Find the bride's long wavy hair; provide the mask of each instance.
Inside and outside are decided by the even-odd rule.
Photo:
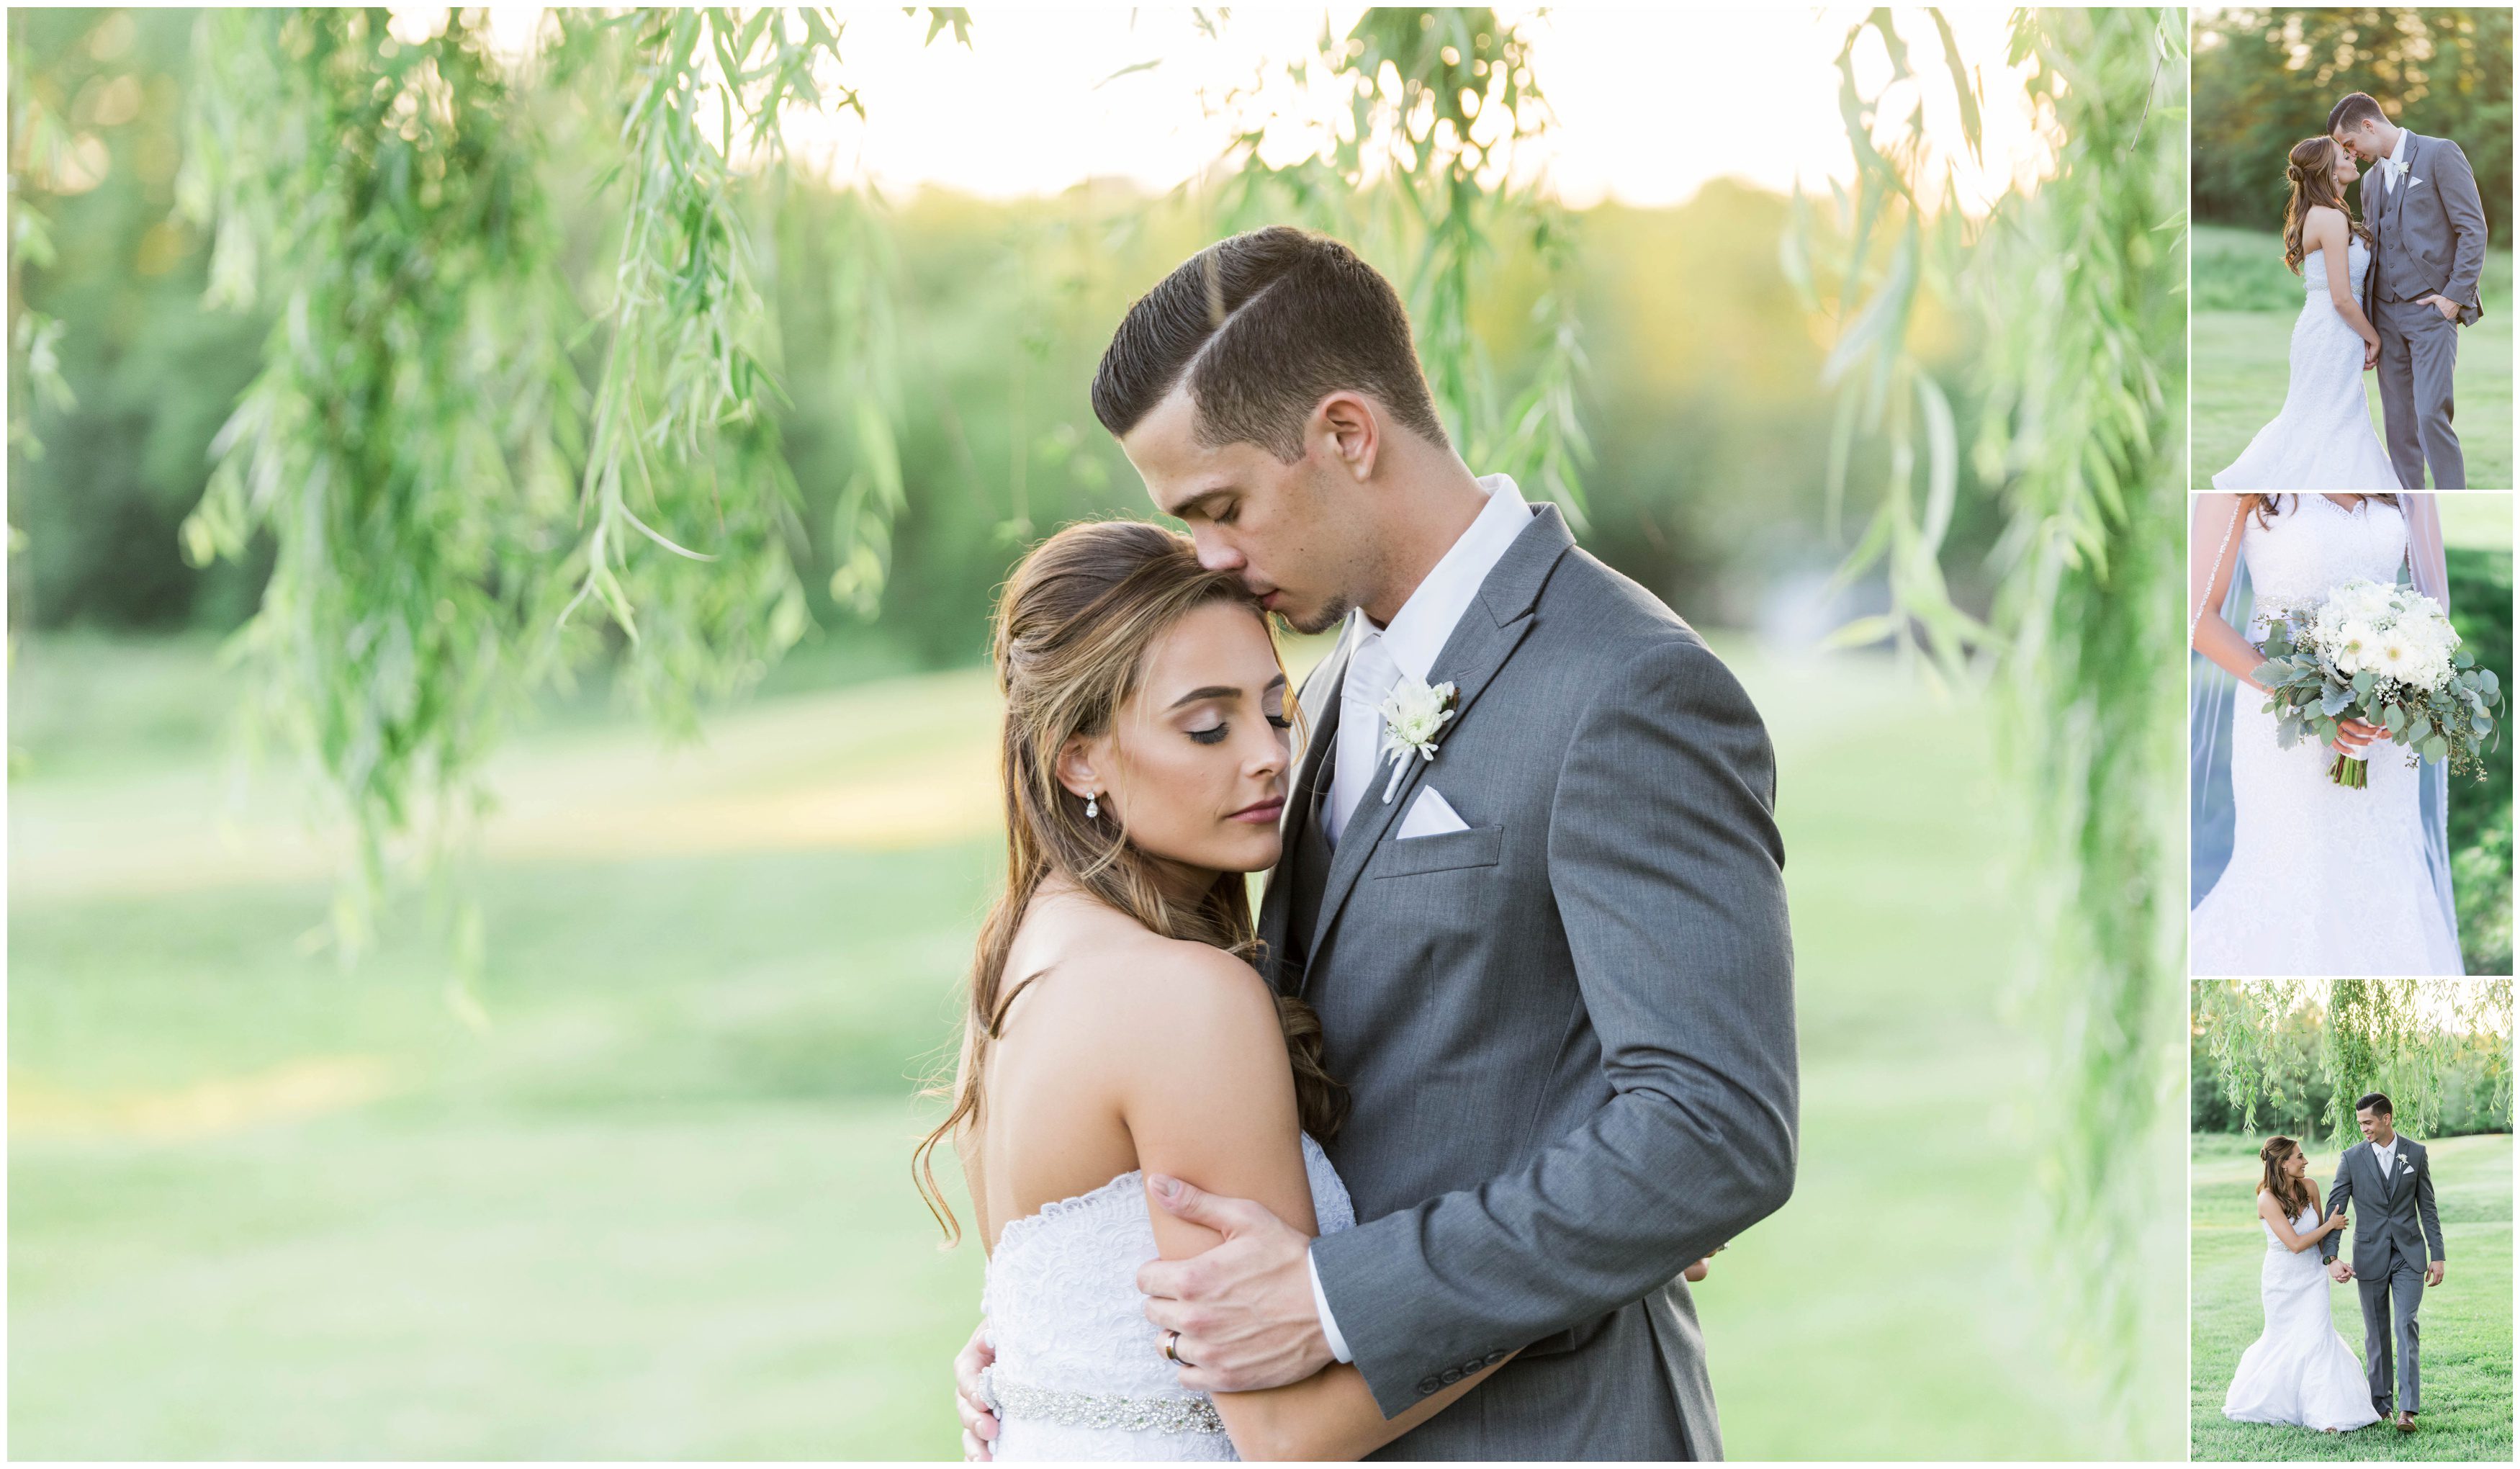
[[[1056,873],[1161,937],[1204,942],[1252,960],[1259,954],[1243,873],[1226,872],[1192,903],[1167,895],[1111,812],[1088,817],[1085,803],[1056,779],[1056,759],[1071,737],[1105,734],[1141,680],[1148,652],[1157,638],[1197,607],[1220,601],[1246,608],[1267,628],[1267,614],[1236,574],[1203,569],[1189,538],[1148,523],[1113,521],[1071,525],[1026,555],[1005,586],[994,620],[993,657],[1004,703],[1000,757],[1007,843],[1006,886],[983,921],[968,978],[958,1082],[933,1084],[922,1094],[955,1098],[949,1116],[913,1151],[913,1177],[952,1245],[961,1229],[936,1184],[931,1158],[939,1141],[964,1139],[980,1119],[988,1042],[999,1037],[1010,1006],[1028,979],[1005,990],[1007,957],[1028,905],[1045,880]],[[1323,1068],[1323,1029],[1309,1005],[1282,993],[1277,1000],[1304,1129],[1323,1139],[1336,1134],[1348,1107],[1345,1091]]]
[[[2306,1177],[2297,1178],[2283,1171],[2283,1164],[2300,1150],[2299,1144],[2289,1137],[2278,1135],[2266,1140],[2259,1153],[2262,1164],[2261,1187],[2273,1195],[2285,1211],[2287,1220],[2296,1217],[2318,1199],[2316,1190]]]
[[[2263,528],[2271,526],[2272,517],[2283,512],[2279,502],[2284,496],[2272,493],[2248,493],[2239,498]],[[2363,494],[2362,498],[2376,501],[2402,509],[2400,494],[2395,492]],[[2298,494],[2290,497],[2298,501]]]
[[[2315,206],[2327,206],[2345,214],[2350,229],[2368,244],[2373,238],[2368,228],[2352,214],[2334,178],[2335,157],[2340,146],[2331,137],[2319,136],[2302,140],[2290,150],[2286,173],[2290,186],[2283,216],[2284,255],[2288,270],[2299,276],[2305,259],[2304,228],[2308,209]]]

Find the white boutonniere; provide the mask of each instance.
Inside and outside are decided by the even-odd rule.
[[[1412,755],[1430,762],[1439,750],[1434,738],[1455,715],[1456,685],[1450,681],[1432,686],[1404,672],[1378,707],[1390,744],[1386,753],[1394,764],[1381,799],[1385,804],[1391,802]]]

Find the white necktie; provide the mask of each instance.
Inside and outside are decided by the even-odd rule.
[[[1336,736],[1336,763],[1323,826],[1324,837],[1334,847],[1350,815],[1376,777],[1385,731],[1379,708],[1400,675],[1380,632],[1368,632],[1353,653],[1342,684],[1340,724]]]

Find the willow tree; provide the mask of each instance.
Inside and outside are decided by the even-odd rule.
[[[1579,528],[1584,523],[1583,474],[1592,450],[1576,405],[1584,362],[1571,279],[1576,248],[1573,217],[1549,195],[1544,172],[1524,165],[1521,152],[1554,125],[1524,29],[1487,8],[1375,7],[1342,36],[1325,23],[1314,56],[1286,69],[1296,87],[1323,86],[1344,105],[1342,117],[1314,136],[1310,153],[1279,165],[1260,157],[1275,119],[1267,77],[1226,93],[1219,109],[1231,123],[1211,208],[1220,233],[1292,219],[1335,235],[1386,266],[1403,295],[1434,402],[1467,462],[1481,472],[1503,472],[1559,503]],[[1526,241],[1546,276],[1528,326],[1539,346],[1530,379],[1508,396],[1472,315],[1497,283],[1501,243]]]
[[[22,40],[13,34],[10,44],[9,292],[10,379],[7,435],[8,448],[31,460],[42,457],[42,441],[33,429],[34,409],[67,410],[75,397],[60,370],[58,347],[65,324],[26,303],[21,282],[24,267],[48,267],[55,257],[47,201],[66,177],[94,171],[89,150],[103,147],[92,134],[82,134],[63,115],[52,90],[41,85],[36,67]]]
[[[1889,639],[1931,677],[1992,686],[2005,769],[2027,816],[2014,864],[2041,945],[2026,981],[2048,1037],[2042,1177],[2081,1319],[2075,1336],[2098,1345],[2120,1396],[2133,1380],[2139,1310],[2127,1200],[2143,1197],[2138,1143],[2154,1125],[2177,1063],[2179,796],[2181,462],[2183,442],[2185,12],[2125,9],[2014,12],[2005,63],[2026,69],[2020,98],[2054,143],[2053,166],[2032,188],[2009,187],[1981,218],[1970,218],[1927,135],[1919,99],[1926,86],[1949,88],[1969,152],[1981,150],[1983,95],[1946,21],[1934,11],[1946,74],[1917,76],[1894,14],[1876,10],[1848,29],[1838,60],[1841,110],[1857,165],[1854,187],[1833,199],[1834,231],[1814,227],[1815,204],[1799,197],[1785,261],[1834,344],[1824,369],[1839,397],[1829,478],[1832,503],[1866,491],[1873,508],[1840,576],[1884,575],[1891,609],[1841,630],[1850,643]],[[1984,617],[1956,605],[1943,574],[1942,542],[1964,493],[1984,498],[2001,519],[1997,591]],[[1926,319],[1958,323],[1976,349],[1967,366],[1938,377],[1919,339]],[[1868,35],[1888,59],[1889,80],[1867,93],[1856,62]],[[1954,397],[1973,398],[1979,432],[1961,443]]]
[[[457,10],[421,34],[372,10],[209,11],[201,18],[184,207],[214,231],[212,295],[272,309],[262,368],[215,441],[213,476],[184,533],[193,560],[241,555],[258,530],[277,542],[277,563],[258,610],[228,649],[255,671],[254,738],[276,737],[311,765],[354,849],[333,924],[346,958],[368,935],[395,841],[411,837],[431,874],[488,805],[481,764],[522,699],[601,658],[667,732],[689,735],[700,700],[750,684],[807,626],[798,494],[779,446],[771,339],[758,275],[758,181],[778,172],[789,110],[857,104],[840,85],[843,23],[830,10],[727,9],[546,12],[522,56],[494,47],[487,14]],[[591,152],[617,215],[592,287],[572,279],[554,177]],[[459,955],[478,958],[478,918],[468,903],[458,911]],[[931,10],[928,40],[950,24],[966,40],[961,11]]]
[[[37,410],[58,414],[73,406],[76,398],[61,369],[59,347],[66,324],[27,303],[22,286],[23,270],[51,266],[55,257],[48,202],[68,180],[91,181],[102,141],[75,128],[63,114],[59,87],[46,85],[18,32],[12,31],[9,53],[9,377],[7,418],[7,450],[26,461],[41,460],[45,447],[34,427]],[[13,516],[6,524],[6,554],[13,562],[26,542]],[[19,637],[14,609],[5,648],[12,667]],[[18,774],[22,756],[13,742],[6,755],[10,776]]]
[[[2216,1080],[2249,1131],[2257,1129],[2259,1109],[2299,1097],[2314,1079],[2327,1084],[2329,1142],[2341,1148],[2360,1138],[2355,1101],[2375,1090],[2390,1096],[2401,1129],[2421,1137],[2436,1132],[2442,1121],[2445,1078],[2454,1067],[2473,1066],[2493,1081],[2493,1108],[2507,1114],[2512,1098],[2512,995],[2510,979],[2395,980],[2349,978],[2200,982],[2193,988],[2192,1010],[2216,1068]],[[2315,1053],[2283,1044],[2286,1028],[2306,1021],[2318,1033]]]

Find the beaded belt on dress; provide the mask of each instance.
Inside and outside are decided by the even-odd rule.
[[[1204,1397],[1140,1397],[1046,1390],[998,1379],[994,1364],[980,1371],[981,1397],[1003,1416],[1019,1419],[1038,1419],[1091,1429],[1223,1434],[1226,1430],[1211,1400]]]

